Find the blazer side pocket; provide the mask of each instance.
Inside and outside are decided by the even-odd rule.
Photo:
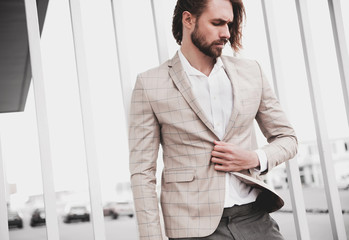
[[[177,169],[175,170],[165,170],[164,173],[164,178],[166,183],[181,182],[189,182],[194,180],[195,176],[195,170],[193,169]]]

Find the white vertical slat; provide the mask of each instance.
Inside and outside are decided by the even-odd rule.
[[[318,80],[315,55],[312,46],[311,30],[308,18],[307,5],[307,1],[303,0],[295,0],[297,11],[302,43],[305,63],[313,113],[320,159],[323,175],[327,201],[329,209],[333,238],[343,240],[347,239],[344,224],[338,190],[335,178],[335,174],[331,152],[330,144],[328,139],[324,113],[322,107],[322,100],[320,92],[320,88]]]
[[[9,240],[8,223],[7,204],[6,186],[7,184],[5,170],[2,156],[1,139],[0,137],[0,239],[3,240]]]
[[[133,86],[132,85],[133,81],[131,81],[130,66],[130,62],[128,57],[127,42],[127,34],[124,29],[125,25],[124,22],[124,18],[122,4],[122,0],[111,0],[111,4],[113,19],[114,31],[115,35],[118,63],[120,80],[122,91],[124,108],[126,120],[127,124],[128,123],[130,103]]]
[[[281,60],[279,56],[278,41],[276,35],[276,30],[273,24],[275,20],[273,10],[273,5],[271,0],[262,0],[262,7],[267,39],[270,60],[273,77],[275,91],[279,99],[283,105],[285,112],[287,112],[286,96],[283,90],[283,76],[282,71]],[[297,235],[297,240],[306,240],[310,239],[310,237],[305,208],[304,199],[297,160],[297,156],[291,160],[286,162],[286,166],[288,179],[288,184],[290,189],[290,193],[295,224]]]
[[[305,204],[302,189],[299,170],[298,166],[297,157],[291,160],[286,162],[286,167],[288,179],[288,185],[290,189],[290,192],[293,212],[296,229],[297,237],[298,240],[309,240],[310,236],[308,224],[306,216]]]
[[[158,52],[158,56],[159,62],[160,64],[168,60],[169,58],[168,48],[167,44],[166,33],[165,29],[170,26],[165,26],[166,22],[163,16],[163,12],[164,6],[163,8],[164,1],[162,0],[151,0],[151,4],[153,16],[154,25],[156,37],[157,46]]]
[[[334,39],[336,50],[338,64],[341,80],[344,100],[347,117],[348,125],[349,123],[349,55],[345,35],[343,20],[340,2],[340,0],[328,0],[328,3],[331,20]]]
[[[90,199],[94,239],[99,240],[105,239],[105,230],[101,195],[101,191],[98,168],[98,161],[95,142],[93,117],[92,108],[90,100],[90,92],[88,74],[86,59],[85,54],[84,39],[81,13],[80,0],[69,0],[73,34],[75,53],[75,55],[78,79],[81,110],[83,125],[85,149],[88,175]]]
[[[31,64],[34,93],[37,121],[38,132],[40,151],[41,167],[43,183],[44,200],[46,216],[46,227],[48,240],[59,240],[58,222],[56,210],[56,201],[54,187],[52,163],[51,155],[50,142],[48,123],[45,91],[42,64],[39,27],[36,2],[35,0],[25,0],[25,7],[27,24],[29,43],[29,47]]]

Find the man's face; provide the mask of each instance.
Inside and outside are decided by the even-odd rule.
[[[229,24],[231,24],[233,20],[233,11],[232,6],[229,0],[209,0],[206,8],[200,17],[196,19],[194,31],[191,34],[191,39],[193,43],[200,51],[206,55],[215,59],[221,55],[224,46],[228,41],[230,37],[229,28]]]

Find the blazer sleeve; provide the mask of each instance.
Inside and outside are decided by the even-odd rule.
[[[143,88],[142,77],[138,76],[132,95],[129,122],[129,167],[131,178],[131,184],[133,195],[138,225],[139,234],[139,238],[143,240],[151,240],[162,239],[162,235],[160,223],[158,198],[156,192],[156,163],[158,154],[160,139],[160,127],[147,96],[147,90]]]
[[[267,157],[268,163],[268,169],[264,172],[262,174],[266,173],[279,164],[294,157],[297,152],[297,148],[298,144],[295,132],[291,125],[287,119],[285,114],[283,111],[279,102],[269,84],[259,64],[257,62],[259,69],[260,73],[262,82],[262,95],[260,105],[256,117],[259,126],[262,132],[266,138],[269,144],[265,145],[261,149],[265,151]]]

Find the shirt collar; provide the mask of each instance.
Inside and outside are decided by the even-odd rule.
[[[203,76],[207,76],[201,72],[192,66],[191,66],[189,62],[186,58],[181,51],[181,49],[179,49],[178,52],[179,57],[185,72],[189,75]],[[210,76],[215,73],[219,71],[222,68],[224,68],[223,62],[219,56],[216,60],[216,62],[210,74]]]

